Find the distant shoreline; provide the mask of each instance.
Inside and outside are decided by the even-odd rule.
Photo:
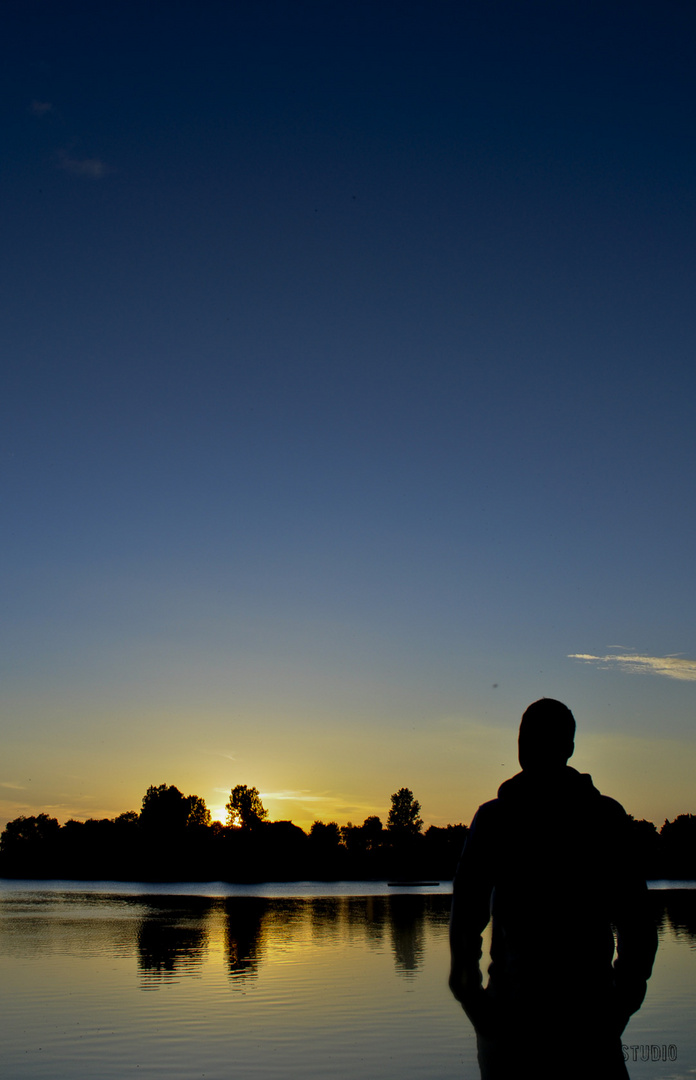
[[[451,896],[451,881],[407,883],[395,883],[384,880],[353,880],[331,881],[314,880],[294,881],[265,881],[241,883],[218,881],[147,881],[143,880],[20,878],[0,877],[0,893],[17,893],[33,891],[116,894],[132,896],[165,895],[219,899],[239,897],[260,898],[302,898],[392,896]],[[651,893],[696,892],[696,879],[658,879],[647,883]]]

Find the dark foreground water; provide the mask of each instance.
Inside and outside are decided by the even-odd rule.
[[[474,1033],[447,988],[448,890],[397,891],[372,883],[331,886],[151,886],[139,885],[0,882],[0,1076],[9,1080],[120,1080],[132,1077],[166,1080],[259,1078],[337,1080],[477,1080]],[[660,928],[660,949],[646,1004],[624,1034],[631,1077],[682,1080],[696,1076],[696,891],[654,893]]]

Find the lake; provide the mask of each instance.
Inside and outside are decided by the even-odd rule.
[[[250,1078],[365,1080],[477,1080],[475,1041],[471,1027],[447,989],[449,888],[389,889],[385,883],[307,884],[252,886],[0,881],[0,1012],[3,1034],[0,1046],[0,1075],[15,1080],[121,1080],[132,1077],[176,1080]],[[652,892],[660,928],[660,947],[646,1002],[623,1035],[631,1077],[682,1080],[696,1076],[696,1033],[693,1018],[696,995],[696,890],[680,888]]]

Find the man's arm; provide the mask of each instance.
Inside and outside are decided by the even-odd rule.
[[[617,884],[614,922],[616,933],[616,957],[614,963],[614,982],[622,1018],[627,1023],[630,1016],[640,1008],[647,990],[647,981],[651,974],[658,943],[657,931],[654,918],[650,905],[646,883],[640,871],[638,858],[628,818],[624,813],[622,821],[618,849],[620,871]]]
[[[453,883],[453,898],[450,925],[451,970],[449,984],[453,994],[459,1000],[475,1026],[480,1027],[483,994],[480,962],[482,951],[482,933],[489,921],[491,895],[494,883],[493,870],[495,839],[495,804],[491,802],[480,807],[472,822]]]

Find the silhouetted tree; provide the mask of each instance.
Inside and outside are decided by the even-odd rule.
[[[176,832],[183,831],[187,823],[190,809],[189,799],[174,785],[161,784],[157,786],[150,786],[143,798],[140,819],[141,825],[149,830],[160,832]]]
[[[307,878],[307,856],[310,842],[303,830],[289,821],[264,822],[262,828],[252,832],[254,851],[258,859],[256,876],[265,880],[299,880]]]
[[[340,835],[342,843],[351,855],[359,856],[365,851],[364,840],[361,827],[353,825],[350,821],[345,825],[340,827]]]
[[[377,815],[371,815],[366,818],[361,827],[361,831],[363,835],[365,850],[369,852],[377,851],[382,843],[384,830],[381,820]]]
[[[186,796],[174,785],[162,784],[157,786],[150,786],[143,798],[139,822],[145,827],[157,831],[178,832],[187,827],[210,825],[210,813],[203,799],[195,794]],[[121,815],[122,819],[128,815]]]
[[[665,821],[660,832],[660,836],[665,869],[667,876],[686,879],[696,877],[696,815],[690,814],[683,814],[678,816],[672,821]]]
[[[382,824],[378,816],[370,816],[360,826],[349,823],[339,829],[343,849],[342,862],[347,877],[354,878],[367,878],[383,876],[385,870],[380,866],[381,854],[381,844],[383,832]]]
[[[211,814],[204,801],[201,797],[194,795],[188,796],[189,806],[189,811],[186,824],[188,828],[197,827],[208,827],[211,823]]]
[[[267,817],[267,811],[263,806],[258,788],[245,785],[237,785],[231,792],[230,798],[226,805],[227,817],[227,822],[229,826],[246,830],[252,829],[259,826]]]
[[[212,859],[208,833],[210,816],[203,799],[196,795],[185,795],[174,785],[161,784],[149,787],[143,799],[139,822],[139,834],[133,846],[132,861],[141,866],[140,875],[157,880],[198,879],[207,876],[206,866]]]
[[[50,876],[55,872],[55,864],[60,826],[57,820],[44,813],[34,816],[20,816],[7,824],[0,839],[0,851],[2,855],[3,873],[41,877]]]
[[[391,796],[391,804],[387,824],[387,845],[385,845],[386,867],[389,875],[403,880],[412,880],[420,878],[423,872],[422,865],[421,850],[423,846],[423,839],[421,832],[423,824],[420,814],[420,803],[415,799],[412,791],[407,788],[401,788]]]
[[[468,830],[464,823],[442,827],[430,826],[424,834],[424,872],[430,877],[444,879],[453,879],[464,844]]]
[[[391,796],[391,806],[388,817],[387,828],[394,836],[401,837],[418,835],[421,831],[423,824],[420,814],[420,802],[415,799],[412,791],[407,788],[401,788]]]
[[[344,865],[345,848],[341,846],[341,830],[336,822],[325,823],[317,820],[311,826],[309,837],[309,846],[310,856],[315,873],[322,879],[338,878]]]
[[[635,859],[642,875],[649,879],[653,879],[662,875],[662,843],[660,835],[652,822],[645,820],[635,820],[632,815],[628,814],[630,843],[632,848],[631,857]]]
[[[341,830],[336,822],[325,823],[316,819],[312,825],[310,831],[310,837],[316,842],[327,848],[337,848],[341,842]]]

